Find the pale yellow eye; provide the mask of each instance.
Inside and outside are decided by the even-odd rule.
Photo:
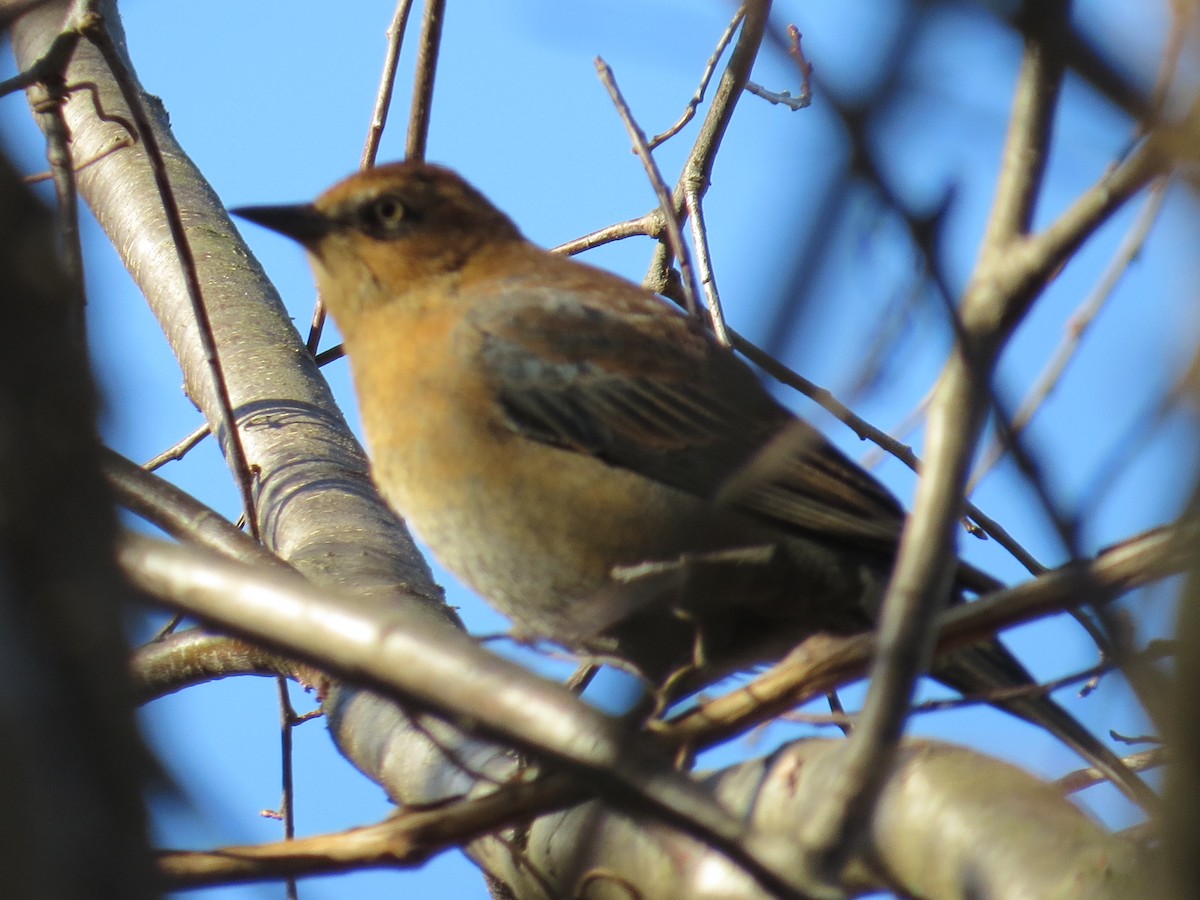
[[[372,199],[361,206],[358,213],[360,227],[364,232],[381,239],[393,237],[403,232],[413,219],[410,210],[400,198],[392,194],[387,194]]]

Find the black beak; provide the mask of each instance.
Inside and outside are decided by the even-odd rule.
[[[312,204],[298,204],[296,205],[260,206],[241,207],[229,210],[229,212],[289,237],[307,247],[316,243],[332,229],[333,224],[330,218],[320,212]]]

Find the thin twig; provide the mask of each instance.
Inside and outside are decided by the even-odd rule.
[[[1115,669],[1115,664],[1110,661],[1104,661],[1078,671],[1044,682],[996,688],[983,692],[925,701],[911,705],[910,715],[923,715],[971,707],[981,704],[997,704],[1013,700],[1046,696],[1062,688],[1090,681]],[[840,703],[834,703],[837,694],[832,692],[826,695],[830,700],[831,714],[823,714],[791,712],[779,717],[784,721],[807,724],[841,726],[847,733],[858,713],[846,713]],[[1160,659],[1170,654],[1166,650],[1156,652],[1153,658]]]
[[[659,240],[662,234],[662,221],[661,210],[657,208],[643,216],[610,225],[596,231],[554,247],[550,252],[571,256],[613,242],[636,236],[643,236]]]
[[[142,465],[148,471],[153,472],[160,468],[168,462],[181,460],[185,455],[211,433],[210,425],[205,423],[171,447],[157,455]]]
[[[649,149],[653,150],[670,138],[677,134],[690,122],[703,99],[708,86],[715,71],[716,65],[745,16],[745,9],[740,5],[733,18],[722,34],[702,73],[699,85],[680,118],[665,131],[647,141]]]
[[[693,244],[696,251],[697,265],[714,336],[723,346],[730,347],[732,342],[725,320],[711,260],[711,254],[701,195],[698,190],[690,189],[685,193],[686,208],[690,216]]]
[[[1109,659],[1073,673],[1043,682],[994,688],[986,691],[947,698],[929,700],[913,705],[910,711],[914,714],[921,714],[946,711],[975,706],[984,703],[996,705],[1013,700],[1045,696],[1061,688],[1085,682],[1112,671],[1116,664]]]
[[[673,207],[679,216],[686,212],[685,194],[690,190],[702,196],[707,191],[716,156],[737,104],[743,92],[763,38],[769,17],[770,0],[750,0],[742,5],[745,17],[732,53],[719,81],[713,99],[673,192]],[[669,283],[668,270],[672,256],[668,245],[659,243],[644,283],[649,289],[662,292]]]
[[[360,163],[360,168],[364,170],[371,168],[375,165],[379,145],[386,125],[395,83],[397,68],[404,35],[413,0],[398,0],[396,9],[386,32],[388,40],[383,69],[366,141]]]
[[[1054,786],[1064,793],[1076,793],[1095,784],[1107,782],[1107,778],[1096,769],[1090,767],[1071,772],[1055,781]],[[1165,765],[1170,761],[1170,755],[1164,747],[1156,747],[1122,757],[1122,762],[1134,772],[1139,772]]]
[[[795,25],[789,24],[787,28],[789,39],[788,51],[799,67],[802,80],[799,93],[794,96],[788,91],[773,92],[752,81],[747,82],[745,90],[775,105],[785,105],[792,111],[798,111],[811,105],[812,96],[811,83],[813,68],[803,53],[801,46],[801,34]]]
[[[917,403],[900,421],[885,433],[891,438],[902,443],[909,435],[920,427],[926,416],[929,403],[932,397],[932,388]],[[868,469],[873,469],[882,464],[888,452],[881,446],[877,446],[865,452],[859,460],[861,466]],[[901,443],[902,446],[911,451],[911,445]]]
[[[854,715],[847,715],[839,695],[836,690],[826,691],[826,699],[830,709],[832,719],[845,736],[849,736],[853,729]]]
[[[735,348],[777,381],[800,392],[828,411],[852,429],[860,438],[872,441],[917,473],[921,473],[921,461],[912,449],[856,414],[827,389],[816,385],[752,343],[735,331],[730,331],[731,337]],[[1045,571],[1045,567],[1002,526],[973,503],[967,502],[963,505],[969,517],[991,538],[1007,550],[1035,575]]]
[[[642,161],[659,201],[665,224],[665,236],[679,265],[685,301],[685,308],[692,317],[699,317],[699,309],[695,276],[670,191],[666,185],[646,141],[645,134],[636,122],[628,105],[622,95],[612,70],[602,58],[596,57],[595,66],[601,81],[608,92],[634,145],[634,150]]]
[[[428,136],[433,91],[439,54],[441,33],[444,19],[445,0],[427,0],[423,16],[406,147],[406,158],[415,161],[424,160]]]
[[[75,172],[69,147],[70,133],[63,111],[67,93],[62,72],[41,81],[42,95],[31,101],[31,108],[40,121],[47,141],[47,155],[56,195],[56,222],[64,272],[74,285],[74,295],[80,302],[72,312],[71,329],[73,339],[82,346],[85,341],[84,308],[86,301],[82,253],[79,229],[78,200]]]
[[[231,467],[235,474],[251,535],[257,540],[259,535],[253,495],[253,477],[242,443],[232,402],[222,369],[210,318],[204,300],[196,264],[161,152],[140,94],[104,25],[102,17],[91,12],[80,26],[105,59],[132,115],[151,167],[162,205],[165,220],[177,255],[195,320],[199,338],[210,373],[221,419],[228,436],[227,448]]]
[[[185,617],[182,613],[176,613],[161,627],[160,627],[151,640],[152,643],[162,641],[174,634],[177,628],[181,625]]]
[[[1044,682],[996,688],[984,692],[922,702],[912,707],[912,713],[923,713],[950,710],[984,703],[995,704],[1018,699],[1046,696],[1062,688],[1092,681],[1116,668],[1116,664],[1110,659],[1106,659],[1084,669]],[[1138,653],[1139,659],[1146,663],[1156,662],[1172,657],[1176,651],[1170,642],[1163,642]]]
[[[550,774],[528,782],[512,783],[476,798],[451,801],[423,808],[409,806],[382,822],[340,833],[299,838],[295,841],[261,845],[220,848],[212,852],[170,851],[159,853],[158,866],[166,885],[176,888],[278,879],[284,872],[299,876],[358,870],[366,866],[413,867],[424,863],[433,855],[520,822],[574,805],[587,795],[567,776]]]
[[[77,23],[64,29],[51,43],[45,54],[33,64],[15,76],[0,82],[0,97],[55,78],[62,78],[72,58],[83,32],[83,26]]]
[[[136,145],[136,135],[131,134],[113,139],[109,147],[83,161],[74,163],[73,168],[74,172],[78,173],[90,166],[104,159],[118,150]],[[50,180],[54,177],[52,172],[45,171],[21,177],[22,183],[29,185],[39,184]],[[109,117],[114,120],[120,117]]]
[[[836,694],[831,693],[826,696],[831,698],[829,704],[832,712],[820,713],[800,711],[792,711],[779,716],[777,721],[821,727],[836,727],[847,736],[852,729],[854,720],[857,714],[853,712],[846,713],[839,702],[835,705],[834,701]],[[765,729],[770,723],[760,727]]]
[[[86,299],[79,229],[77,193],[69,145],[70,133],[62,109],[69,91],[65,83],[65,74],[83,33],[83,28],[78,22],[79,10],[72,9],[68,18],[68,25],[52,42],[46,53],[24,71],[0,84],[0,96],[39,85],[43,88],[41,95],[31,100],[31,108],[40,121],[47,140],[47,157],[50,167],[49,177],[54,181],[57,204],[56,221],[64,271],[74,288],[74,296],[80,300],[71,322],[72,338],[81,344],[85,341],[84,306]],[[21,10],[10,10],[11,15],[21,15]]]
[[[281,799],[277,817],[284,823],[284,842],[295,840],[294,742],[293,733],[297,717],[289,696],[288,679],[282,676],[276,676],[278,706],[280,714],[279,723],[281,763]],[[286,877],[286,900],[298,900],[296,877],[289,873]]]
[[[360,169],[365,170],[372,168],[375,164],[380,142],[385,129],[393,95],[398,62],[407,21],[414,0],[399,0],[395,12],[386,32],[388,42],[381,79],[360,163]],[[315,303],[306,344],[309,354],[317,355],[327,315],[323,301],[319,296]]]
[[[316,357],[327,318],[327,311],[323,301],[318,294],[314,303],[312,316],[310,321],[309,332],[305,342],[305,347],[309,354]]]
[[[261,543],[256,542],[213,509],[166,480],[105,447],[101,459],[101,468],[117,502],[127,509],[176,539],[206,547],[232,559],[260,566],[291,568]]]

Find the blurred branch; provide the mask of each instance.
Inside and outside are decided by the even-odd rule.
[[[1003,254],[1011,243],[1028,232],[1044,178],[1055,110],[1064,72],[1064,62],[1047,47],[1047,35],[1062,29],[1068,22],[1069,2],[1063,0],[1039,3],[1036,12],[1031,6],[1024,15],[1026,41],[993,203],[982,244],[980,268],[989,265],[988,257]]]
[[[149,642],[136,649],[130,662],[137,703],[143,703],[189,687],[227,677],[243,675],[274,676],[281,675],[309,685],[321,683],[321,676],[312,668],[298,663],[293,659],[244,641],[196,628],[192,628]]]
[[[50,213],[19,178],[5,156],[0,156],[0,281],[4,286],[4,321],[14,338],[0,355],[0,635],[0,669],[5,685],[0,711],[0,793],[4,798],[0,869],[5,896],[54,900],[115,897],[145,900],[158,896],[152,873],[144,801],[153,786],[166,790],[138,733],[131,709],[123,621],[135,594],[113,564],[112,549],[116,526],[111,500],[99,471],[98,397],[77,327],[80,302],[77,280],[62,269]]]
[[[1064,793],[1076,793],[1107,780],[1098,770],[1089,767],[1071,772],[1055,781],[1054,785]],[[1122,759],[1133,771],[1143,771],[1164,766],[1172,761],[1165,748],[1157,747],[1126,756]]]
[[[1010,426],[1012,433],[1018,435],[1024,430],[1045,401],[1052,394],[1079,348],[1086,333],[1109,299],[1129,267],[1141,252],[1151,227],[1157,219],[1166,195],[1167,179],[1161,176],[1150,189],[1145,205],[1094,289],[1069,319],[1064,338],[1041,372],[1013,417]],[[996,439],[984,454],[968,482],[967,493],[972,493],[985,476],[1004,455],[1007,445]]]
[[[1098,682],[1100,677],[1116,668],[1116,664],[1111,658],[1103,658],[1101,662],[1082,670],[1043,682],[1005,688],[993,689],[982,693],[961,695],[957,697],[929,700],[914,705],[910,711],[914,714],[921,714],[965,707],[985,702],[995,704],[1011,699],[1046,695],[1065,687],[1086,682],[1090,684]],[[1155,645],[1137,653],[1140,663],[1156,662],[1174,657],[1174,650],[1160,645]],[[1085,685],[1078,693],[1084,697],[1089,688]]]
[[[996,196],[978,262],[959,309],[960,320],[950,310],[957,334],[956,350],[943,372],[930,405],[925,473],[919,481],[912,514],[908,517],[880,616],[879,641],[866,702],[848,746],[841,774],[822,811],[805,825],[806,868],[830,876],[838,867],[839,858],[865,826],[882,777],[902,729],[915,681],[927,664],[929,631],[939,607],[946,601],[955,565],[954,527],[961,510],[970,459],[992,402],[991,374],[1000,350],[1052,273],[1074,252],[1097,225],[1163,167],[1164,161],[1151,140],[1037,237],[1025,237],[1040,186],[1063,63],[1046,39],[1066,27],[1069,5],[1063,0],[1027,6],[1025,13],[1025,49]],[[1044,495],[1043,481],[1030,469],[1035,487]]]
[[[610,802],[633,813],[649,814],[673,824],[729,857],[769,890],[784,896],[799,896],[782,843],[747,828],[685,776],[675,771],[652,743],[586,705],[561,686],[542,680],[522,667],[480,649],[469,637],[422,611],[397,608],[376,616],[349,608],[340,599],[294,578],[225,560],[197,550],[127,533],[118,552],[122,567],[141,589],[183,611],[299,658],[356,683],[368,681],[386,689],[400,703],[433,712],[465,730],[509,742],[575,772]]]
[[[86,303],[82,250],[79,231],[78,202],[73,164],[69,147],[70,137],[62,108],[67,96],[67,89],[60,69],[55,75],[47,77],[29,88],[30,105],[47,139],[47,156],[56,196],[56,215],[59,243],[64,271],[74,284],[73,294],[77,302],[72,321],[73,338],[81,347],[86,345],[84,310]]]
[[[1165,868],[1172,882],[1171,900],[1190,900],[1200,889],[1200,824],[1195,812],[1200,801],[1200,691],[1196,690],[1200,682],[1200,558],[1194,553],[1174,613],[1174,635],[1178,650],[1175,666],[1166,679],[1166,690],[1161,698],[1161,729],[1173,757],[1173,764],[1167,770],[1163,793],[1166,803],[1161,835]],[[1191,515],[1200,515],[1200,483],[1193,468],[1188,510]],[[1187,387],[1191,404],[1200,400],[1200,382],[1192,382]]]
[[[1186,570],[1191,563],[1194,542],[1200,539],[1200,526],[1186,521],[1175,526],[1152,530],[1104,551],[1089,563],[1077,562],[1015,586],[951,608],[939,615],[935,655],[945,654],[995,634],[1005,628],[1103,598],[1112,598],[1149,583]],[[731,738],[844,683],[866,675],[878,639],[869,633],[850,637],[817,636],[809,640],[749,684],[686,712],[661,728],[662,737],[692,753]]]
[[[288,568],[285,563],[260,544],[238,529],[220,514],[169,482],[149,472],[111,450],[105,449],[102,464],[104,473],[119,503],[173,537],[206,547],[241,562]]]
[[[395,868],[420,866],[436,855],[489,833],[580,802],[586,796],[568,777],[549,775],[530,782],[513,781],[484,796],[449,801],[430,808],[407,808],[379,823],[336,834],[315,836],[273,844],[221,848],[210,852],[175,851],[159,853],[159,870],[170,887],[176,889],[277,879],[286,875],[298,877],[382,866]]]
[[[768,897],[696,842],[633,819],[606,816],[594,801],[524,824],[530,817],[577,800],[565,780],[551,776],[526,784],[509,784],[486,796],[459,800],[437,808],[407,810],[371,827],[280,844],[224,848],[210,853],[178,852],[160,855],[160,870],[172,887],[180,888],[335,872],[374,866],[408,867],[477,835],[488,871],[495,871],[514,896],[584,896],[604,883],[624,885],[616,895],[654,896],[658,900],[682,900],[696,896],[700,877],[710,894],[756,900]],[[1134,846],[1102,830],[1051,788],[1012,766],[961,748],[914,740],[902,747],[896,771],[888,778],[881,804],[886,813],[842,874],[848,891],[855,893],[891,888],[903,894],[945,900],[980,893],[995,897],[1062,896],[1068,885],[1079,896],[1105,900],[1131,896],[1130,890],[1154,889],[1153,872]],[[794,743],[765,760],[752,760],[706,778],[704,783],[730,810],[784,831],[803,819],[840,753],[842,742],[814,740]],[[575,848],[571,857],[552,869],[539,868],[508,839],[485,834],[513,825],[533,855],[549,839]],[[702,858],[704,874],[680,871],[679,860]],[[988,822],[988,840],[964,823]]]
[[[214,599],[242,596],[241,602],[260,604],[264,615],[277,623],[269,625],[264,618],[259,636],[289,640],[289,629],[295,629],[297,644],[289,649],[331,670],[347,664],[353,666],[356,679],[394,685],[396,676],[414,665],[437,667],[438,675],[411,672],[413,681],[443,696],[458,714],[468,710],[472,718],[479,713],[475,704],[464,705],[449,688],[448,677],[477,685],[491,713],[523,731],[519,743],[527,745],[536,716],[525,691],[513,691],[513,685],[532,677],[522,671],[493,673],[507,684],[505,692],[493,687],[462,660],[442,667],[434,658],[446,643],[444,639],[410,632],[408,625],[390,624],[381,627],[388,637],[386,658],[376,656],[383,646],[339,649],[330,639],[338,634],[359,634],[374,646],[374,641],[360,624],[352,627],[342,612],[337,613],[338,626],[332,630],[313,619],[314,611],[301,613],[271,587],[266,573],[252,573],[249,581],[223,582],[225,564],[214,560],[204,563],[206,590],[213,590]],[[1183,526],[1173,531],[1159,531],[1106,552],[1093,566],[1066,569],[984,601],[968,604],[947,614],[947,650],[992,632],[1003,622],[1012,622],[1034,610],[1054,608],[1072,598],[1077,602],[1081,596],[1115,593],[1189,563],[1196,536],[1194,526]],[[842,660],[856,660],[861,671],[871,656],[871,638],[865,636],[838,642],[843,648]],[[786,666],[779,666],[746,690],[751,705],[770,703],[769,680],[786,673]],[[704,729],[712,729],[715,705],[709,705],[682,722],[702,720]],[[497,701],[508,695],[523,706],[520,716],[494,707]],[[227,616],[230,625],[259,627],[244,610]],[[604,738],[593,726],[585,726],[591,748]],[[688,743],[696,747],[719,736],[709,730]],[[663,735],[674,741],[685,731],[668,729]],[[598,852],[610,852],[612,846],[593,842]],[[586,814],[598,825],[600,821],[593,810]],[[411,640],[423,650],[410,649],[406,643]],[[801,655],[810,648],[812,641],[796,653]],[[321,640],[312,641],[312,634],[321,634]],[[815,691],[810,677],[806,687]],[[794,691],[788,702],[798,701]],[[761,797],[761,784],[753,793]],[[677,723],[672,729],[688,727]]]

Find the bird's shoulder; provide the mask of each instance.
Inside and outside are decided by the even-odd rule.
[[[792,418],[763,388],[754,374],[728,349],[718,344],[698,323],[652,293],[607,273],[573,264],[551,283],[539,278],[514,277],[495,285],[488,303],[475,306],[468,323],[479,335],[482,366],[517,427],[535,429],[544,439],[604,455],[625,438],[657,450],[693,448],[724,437],[733,428],[742,428],[762,438]]]
[[[491,339],[519,345],[525,352],[551,362],[587,362],[623,375],[693,376],[713,358],[717,345],[688,317],[660,297],[609,272],[546,253],[532,268],[520,267],[492,278],[483,288],[484,297],[472,304],[471,323]]]
[[[478,335],[481,367],[508,428],[527,438],[593,456],[709,500],[734,506],[795,532],[839,540],[864,541],[889,552],[897,539],[904,512],[890,492],[833,446],[825,437],[777,403],[746,363],[690,319],[649,292],[600,271],[571,266],[568,278],[548,280],[515,276],[493,284],[489,302],[475,306],[468,322]]]

